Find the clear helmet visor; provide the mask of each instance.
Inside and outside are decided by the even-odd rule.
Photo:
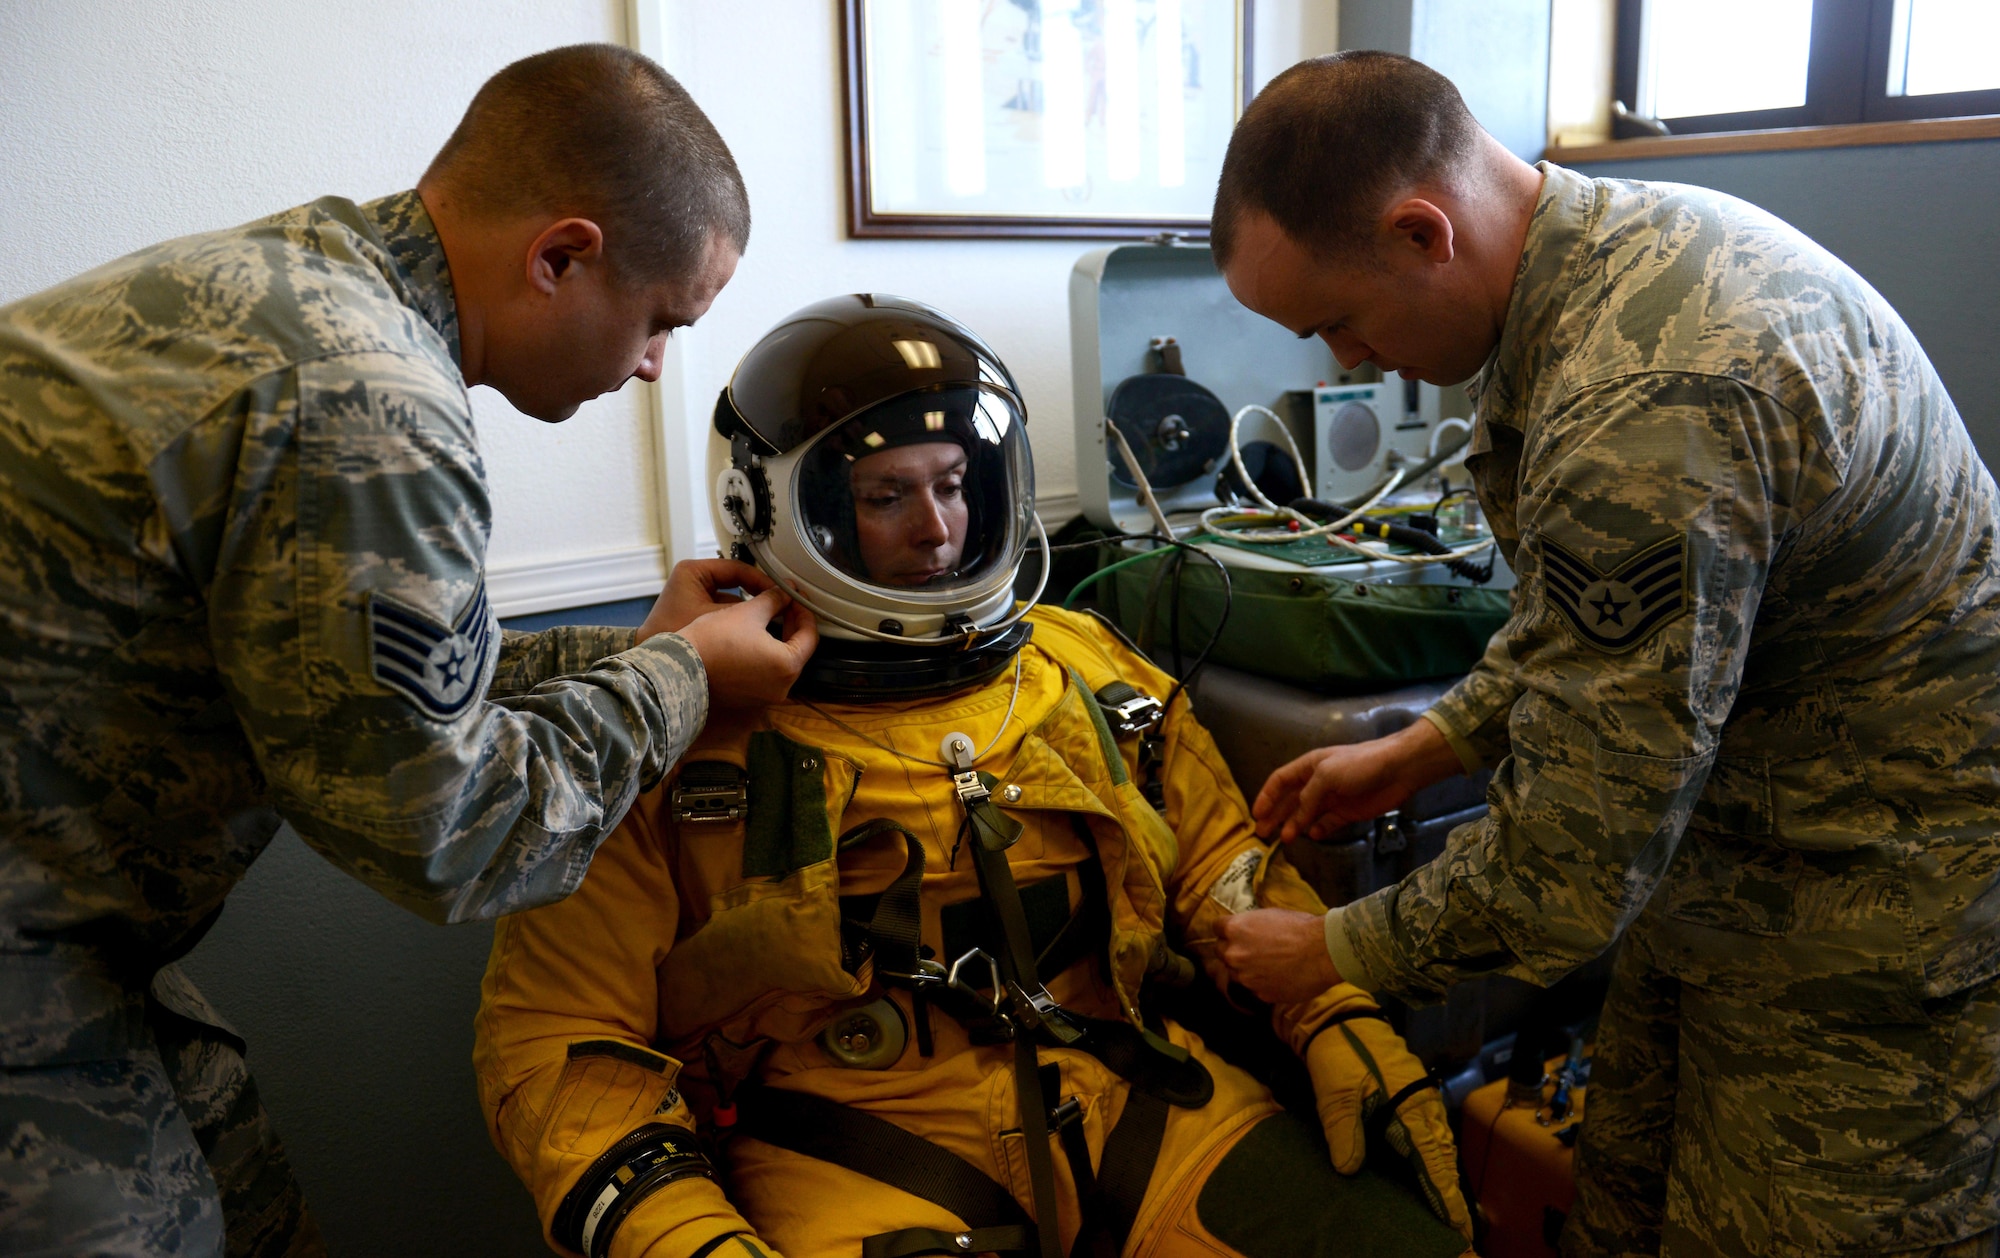
[[[826,431],[803,453],[797,465],[794,501],[803,538],[828,567],[863,586],[901,596],[947,595],[975,587],[1017,567],[1026,545],[1033,502],[1032,466],[1019,403],[1007,390],[983,385],[952,387],[904,395],[859,414]]]

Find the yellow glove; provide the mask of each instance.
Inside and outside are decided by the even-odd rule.
[[[1333,991],[1347,996],[1306,1042],[1304,1055],[1334,1167],[1345,1175],[1360,1171],[1365,1157],[1365,1127],[1380,1122],[1389,1146],[1412,1165],[1420,1191],[1434,1212],[1468,1239],[1472,1237],[1472,1220],[1459,1186],[1457,1154],[1441,1095],[1427,1072],[1364,991],[1343,983]]]

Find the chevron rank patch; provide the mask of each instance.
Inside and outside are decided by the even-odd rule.
[[[483,581],[454,625],[448,628],[424,613],[376,591],[368,596],[374,678],[409,699],[425,715],[445,721],[459,716],[477,696],[495,635]]]
[[[1548,602],[1555,607],[1584,641],[1610,654],[1629,651],[1686,610],[1688,603],[1685,572],[1686,538],[1678,535],[1648,547],[1607,574],[1545,537],[1540,540]]]

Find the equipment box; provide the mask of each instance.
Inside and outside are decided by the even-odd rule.
[[[1146,489],[1182,539],[1200,547],[1208,561],[1190,563],[1184,551],[1146,563],[1149,541],[1117,542],[1111,554],[1132,561],[1107,574],[1095,594],[1102,609],[1143,645],[1216,636],[1211,658],[1220,663],[1328,693],[1358,693],[1465,672],[1509,613],[1511,577],[1487,545],[1477,561],[1423,561],[1423,547],[1456,553],[1492,540],[1442,439],[1462,440],[1469,429],[1432,385],[1361,378],[1343,371],[1320,340],[1296,336],[1236,303],[1202,245],[1141,245],[1099,249],[1078,260],[1070,293],[1079,500],[1089,522],[1122,535],[1154,533],[1159,517],[1145,499]],[[1311,490],[1348,495],[1356,489],[1372,514],[1328,538],[1283,518],[1271,541],[1241,535],[1231,511],[1312,498]]]

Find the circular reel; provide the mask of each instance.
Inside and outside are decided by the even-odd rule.
[[[1127,438],[1148,482],[1157,489],[1177,488],[1219,468],[1228,444],[1229,414],[1219,399],[1206,387],[1183,376],[1165,373],[1130,376],[1113,389],[1106,418]],[[1138,481],[1115,446],[1108,451],[1110,474],[1119,485],[1135,489]]]

